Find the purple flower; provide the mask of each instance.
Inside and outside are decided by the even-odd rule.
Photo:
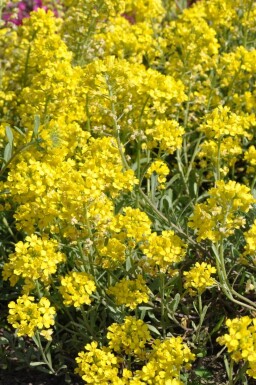
[[[17,4],[14,4],[11,2],[8,3],[6,8],[4,12],[3,11],[2,19],[6,21],[6,22],[10,22],[16,25],[18,25],[22,24],[22,20],[27,17],[29,17],[30,12],[39,9],[37,8],[42,8],[46,10],[47,10],[47,7],[43,6],[43,4],[42,0],[28,0],[26,1],[21,1]],[[54,10],[54,13],[56,17],[57,15],[57,10]],[[15,15],[14,17],[14,10],[16,10]]]

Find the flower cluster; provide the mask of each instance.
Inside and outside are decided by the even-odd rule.
[[[144,280],[140,274],[136,279],[129,279],[124,278],[117,283],[113,286],[108,288],[107,293],[115,297],[115,301],[117,305],[124,305],[130,309],[134,309],[140,304],[144,302],[148,302],[149,298],[149,290]]]
[[[227,345],[232,359],[245,365],[236,376],[255,375],[255,320],[248,317],[255,305],[251,297],[255,285],[256,225],[255,217],[256,153],[255,85],[256,61],[256,2],[252,0],[202,0],[198,1],[148,0],[66,0],[12,1],[2,0],[0,4],[0,132],[0,261],[3,298],[11,298],[8,320],[21,336],[32,336],[45,364],[57,374],[66,360],[62,347],[74,353],[79,349],[77,341],[87,346],[77,357],[77,372],[86,383],[109,385],[182,385],[185,377],[188,384],[196,379],[183,374],[195,358],[188,346],[205,353],[209,334],[219,333],[222,316],[211,309],[221,310],[214,285],[222,292],[221,301],[232,302],[233,321],[228,321],[230,332],[218,340],[222,344]],[[212,304],[204,307],[202,294],[207,289],[212,292],[207,299]],[[57,353],[53,368],[50,358],[50,350]],[[236,318],[241,305],[246,318]],[[187,329],[186,320],[193,313],[193,321]],[[195,294],[199,295],[199,305],[195,313]],[[58,309],[58,322],[53,323]]]
[[[163,161],[159,160],[155,160],[154,163],[153,161],[147,171],[146,176],[148,179],[154,173],[158,174],[157,175],[157,180],[159,185],[159,189],[165,189],[166,177],[169,173],[170,172],[168,166]]]
[[[185,279],[184,288],[189,290],[190,295],[196,295],[197,293],[201,294],[208,288],[214,285],[215,284],[215,280],[210,276],[215,273],[216,273],[216,268],[204,262],[200,263],[196,262],[195,266],[190,269],[190,270],[183,273],[185,277]]]
[[[164,385],[168,383],[173,383],[179,385],[183,384],[180,380],[179,382],[181,368],[184,367],[188,369],[192,366],[189,364],[195,360],[195,356],[190,350],[188,346],[183,342],[181,337],[173,337],[163,341],[155,340],[152,348],[152,351],[149,357],[148,362],[139,372],[139,377],[144,383],[149,384]]]
[[[149,122],[149,127],[145,131],[147,138],[147,140],[144,147],[151,149],[157,147],[161,150],[171,154],[181,147],[182,143],[182,137],[184,133],[184,129],[179,125],[177,121],[173,120],[163,120],[157,119],[153,122]]]
[[[210,196],[205,203],[196,204],[194,211],[190,219],[189,226],[197,230],[198,235],[197,240],[200,241],[204,239],[208,239],[215,242],[225,237],[227,237],[233,234],[235,230],[241,227],[245,224],[245,220],[239,212],[248,212],[255,200],[251,194],[249,188],[234,181],[230,181],[226,183],[223,181],[218,181],[214,187],[208,191]]]
[[[3,279],[5,280],[9,279],[12,286],[13,286],[22,278],[24,282],[23,285],[23,289],[25,292],[29,292],[34,289],[37,281],[38,281],[45,286],[51,285],[51,276],[56,273],[58,264],[66,261],[66,256],[62,253],[58,251],[58,244],[56,240],[50,239],[42,239],[34,234],[25,238],[25,242],[20,241],[15,246],[15,253],[9,255],[9,261],[3,266]]]
[[[226,322],[226,326],[228,327],[228,334],[218,337],[217,342],[221,345],[225,345],[230,353],[232,359],[236,362],[243,361],[248,362],[247,374],[252,377],[256,379],[256,318],[253,319],[248,316],[244,316],[244,317],[232,319],[228,319]]]
[[[131,241],[140,242],[147,238],[151,232],[151,222],[146,213],[145,213],[138,209],[134,209],[130,207],[127,207],[123,209],[124,216],[123,214],[119,214],[114,217],[109,226],[111,231],[121,240],[127,239]]]
[[[13,300],[8,304],[9,310],[8,322],[17,330],[17,336],[23,336],[27,335],[31,337],[35,335],[36,331],[44,332],[44,329],[48,329],[54,325],[54,318],[56,313],[55,308],[50,306],[50,302],[47,298],[43,297],[37,302],[35,302],[35,298],[32,296],[24,295],[18,298],[16,304]]]
[[[111,349],[120,355],[123,352],[128,355],[134,355],[143,358],[145,355],[145,345],[151,338],[149,331],[148,325],[141,320],[136,320],[134,317],[128,316],[124,319],[124,324],[119,324],[115,323],[110,325],[108,328],[107,339],[109,340],[108,344]]]
[[[187,369],[191,368],[191,364],[194,360],[195,356],[190,350],[188,346],[183,342],[181,337],[173,337],[163,341],[155,340],[151,350],[148,354],[148,361],[142,368],[133,372],[125,368],[120,369],[123,362],[122,358],[113,354],[109,347],[98,348],[98,344],[94,342],[85,346],[85,351],[79,353],[76,359],[78,366],[76,372],[88,383],[100,384],[127,385],[140,385],[149,384],[164,385],[168,383],[176,385],[184,385],[180,378],[180,373],[183,366]],[[142,321],[136,321],[136,327],[140,327],[140,339],[141,349],[149,338],[148,330],[145,334],[146,326]],[[125,344],[121,343],[115,337],[114,340],[117,341],[117,346],[113,345],[116,353],[124,352],[126,348]],[[121,332],[122,326],[115,324],[112,329],[118,332],[123,342],[126,342],[125,333]],[[131,344],[128,348],[126,354],[130,354],[132,346],[136,344],[130,340]],[[132,330],[132,334],[129,333],[129,339],[134,336],[136,330]],[[131,320],[131,317],[126,319],[122,329],[124,329],[128,319]],[[141,331],[141,327],[144,327],[144,332]],[[138,337],[136,334],[135,338],[137,342]],[[107,333],[112,336],[112,333]]]
[[[243,153],[242,144],[245,138],[252,139],[252,136],[249,129],[255,124],[255,120],[254,116],[244,115],[239,115],[230,111],[230,108],[226,106],[220,106],[205,116],[205,121],[199,126],[199,130],[206,136],[206,140],[202,144],[198,157],[202,159],[200,163],[202,167],[206,159],[216,173],[216,169],[219,168],[222,175],[225,175],[228,171],[237,161],[242,153]]]
[[[155,232],[150,234],[145,242],[141,245],[141,249],[146,256],[146,261],[150,266],[159,268],[160,271],[165,272],[173,266],[178,263],[182,261],[185,257],[187,246],[172,230],[164,230],[160,236]]]
[[[76,371],[86,383],[97,384],[105,384],[122,385],[122,381],[118,376],[118,358],[111,352],[109,348],[98,348],[97,342],[92,342],[91,344],[87,344],[85,347],[86,352],[82,352],[78,353],[76,360],[78,367]]]
[[[115,238],[109,238],[107,242],[107,244],[105,244],[101,241],[97,248],[99,255],[97,256],[96,263],[106,269],[114,269],[124,263],[126,258],[125,252],[126,250],[126,246],[122,242]]]
[[[65,276],[61,278],[61,285],[59,289],[64,301],[63,301],[66,306],[73,306],[77,308],[84,304],[90,305],[91,301],[90,295],[96,290],[96,286],[94,281],[92,277],[88,274],[84,272],[76,272],[74,271]]]

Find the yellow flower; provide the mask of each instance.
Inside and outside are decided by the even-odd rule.
[[[144,240],[151,232],[150,225],[151,227],[151,222],[146,213],[140,210],[129,207],[125,207],[123,210],[124,215],[122,214],[117,214],[111,222],[109,227],[111,231],[115,234],[116,238],[120,238],[121,241],[127,239],[130,241],[134,240],[135,242],[139,242]]]
[[[118,375],[118,361],[114,354],[107,348],[103,347],[102,349],[98,348],[97,342],[93,342],[85,346],[85,351],[79,352],[76,361],[78,365],[75,372],[79,374],[86,383],[96,384],[103,385],[111,384],[116,385],[123,385],[122,381]]]
[[[8,322],[17,330],[17,335],[20,336],[27,335],[32,338],[37,330],[38,330],[46,335],[48,334],[43,329],[49,329],[54,323],[55,311],[54,307],[51,307],[48,298],[43,297],[36,303],[33,296],[22,295],[24,296],[18,298],[16,303],[13,301],[8,304],[9,310],[9,314],[7,318]]]
[[[144,359],[146,353],[145,348],[146,343],[150,340],[151,337],[149,331],[148,325],[141,320],[137,320],[133,317],[127,316],[122,324],[113,323],[108,329],[107,337],[109,341],[108,346],[117,353],[123,353],[130,355],[134,355]]]
[[[125,254],[126,246],[116,238],[110,238],[107,243],[106,246],[103,241],[102,239],[100,243],[97,248],[97,249],[99,253],[99,256],[97,256],[96,263],[106,269],[113,269],[119,266],[124,263],[126,257]]]
[[[146,285],[146,283],[140,274],[136,279],[132,280],[132,279],[126,280],[128,279],[124,278],[119,282],[112,286],[107,290],[107,293],[115,297],[115,301],[117,305],[125,305],[131,309],[135,309],[138,305],[144,302],[148,302],[149,296],[150,291]]]
[[[165,272],[172,267],[177,263],[181,262],[184,258],[186,253],[187,245],[171,230],[164,230],[160,236],[156,233],[153,233],[148,236],[144,243],[140,246],[142,251],[146,255],[147,259],[146,261],[149,265],[159,267],[160,271]]]
[[[232,358],[236,362],[243,361],[248,362],[248,368],[246,372],[248,375],[256,379],[256,320],[254,317],[253,319],[248,316],[243,316],[245,317],[231,319],[227,319],[226,324],[228,328],[228,334],[226,334],[217,338],[217,342],[221,345],[225,345]]]
[[[46,286],[50,284],[50,279],[52,275],[56,273],[58,265],[59,264],[66,261],[66,256],[62,253],[58,251],[58,244],[56,240],[44,238],[40,238],[35,234],[25,237],[25,242],[20,241],[15,246],[15,253],[9,255],[9,261],[3,266],[3,279],[5,280],[9,279],[13,287],[17,283],[19,279],[22,279],[24,283],[22,291],[29,292],[35,287],[36,281],[38,281]]]
[[[206,264],[205,262],[200,263],[196,262],[195,266],[190,269],[190,270],[183,273],[185,277],[185,281],[184,288],[189,290],[190,295],[196,295],[197,293],[201,294],[208,288],[214,285],[216,281],[215,280],[215,279],[211,277],[211,275],[216,273],[216,268],[211,266],[210,264]]]
[[[96,286],[94,281],[92,277],[88,274],[84,272],[70,272],[69,274],[61,278],[61,285],[59,290],[64,300],[63,303],[67,306],[73,306],[77,308],[84,304],[90,305],[91,301],[90,295],[96,291]]]
[[[179,125],[177,121],[173,120],[164,120],[156,119],[152,125],[152,127],[147,128],[145,132],[148,140],[145,144],[147,149],[151,149],[155,147],[159,146],[160,150],[161,150],[170,154],[174,153],[177,149],[181,148],[182,142],[182,137],[184,133],[184,129]]]
[[[155,339],[152,351],[149,357],[147,364],[143,366],[141,370],[137,372],[139,378],[149,384],[164,385],[169,384],[182,385],[180,378],[180,372],[183,366],[188,370],[191,366],[190,362],[195,361],[195,355],[190,350],[187,345],[183,342],[181,337],[173,337],[164,341],[156,340]]]
[[[159,189],[164,189],[165,187],[166,177],[169,173],[170,171],[167,165],[161,160],[156,160],[152,162],[149,168],[148,168],[145,176],[148,178],[154,173],[156,173],[158,177],[157,180],[159,184]]]
[[[223,181],[218,181],[214,187],[208,191],[210,196],[206,201],[206,203],[195,204],[194,212],[190,218],[189,225],[192,228],[196,229],[198,234],[197,240],[200,241],[204,239],[208,239],[214,242],[219,240],[224,237],[228,237],[234,233],[235,229],[240,228],[246,222],[240,212],[248,212],[255,200],[251,194],[249,188],[243,185],[230,180],[227,184]]]

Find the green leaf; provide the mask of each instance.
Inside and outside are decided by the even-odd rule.
[[[212,377],[212,373],[208,370],[204,368],[197,368],[199,369],[195,369],[195,374],[200,377],[203,378],[207,378],[207,379]]]
[[[39,115],[35,115],[34,120],[33,136],[36,138],[38,137],[38,132],[40,125],[40,117]]]
[[[180,179],[180,174],[176,174],[167,182],[166,187],[166,188],[170,187],[176,180]]]
[[[5,345],[9,343],[8,339],[4,337],[0,337],[0,345]]]
[[[211,336],[220,329],[225,319],[225,316],[223,315],[215,326],[210,333]]]
[[[46,356],[47,358],[49,363],[52,365],[51,350],[49,350],[46,352]]]
[[[143,311],[151,310],[154,308],[151,306],[138,306],[138,309],[142,311],[145,310]]]
[[[6,135],[8,140],[8,144],[9,142],[11,149],[13,145],[13,134],[11,128],[8,126],[6,126]]]
[[[8,163],[11,158],[12,154],[12,145],[11,147],[10,143],[6,143],[8,144],[5,147],[4,154],[4,158],[5,164]],[[4,165],[4,163],[2,166],[3,169]]]
[[[147,323],[149,330],[158,335],[161,336],[161,334],[155,326],[148,324]]]
[[[180,295],[181,294],[177,293],[174,298],[171,302],[168,307],[174,314],[177,309],[180,302]]]
[[[30,362],[30,366],[37,366],[42,365],[46,365],[46,363],[44,362]]]
[[[129,255],[126,260],[126,271],[129,271],[132,267],[131,257],[130,259]]]
[[[14,129],[21,135],[25,137],[26,136],[24,132],[19,128],[17,126],[13,126]]]
[[[161,199],[160,204],[160,210],[164,210],[165,213],[168,213],[170,208],[172,207],[172,200],[170,196],[165,196]]]

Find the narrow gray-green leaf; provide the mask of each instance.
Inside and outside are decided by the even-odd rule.
[[[13,134],[11,129],[10,126],[6,126],[6,130],[5,128],[7,138],[8,140],[8,142],[10,145],[12,149],[13,143]]]

